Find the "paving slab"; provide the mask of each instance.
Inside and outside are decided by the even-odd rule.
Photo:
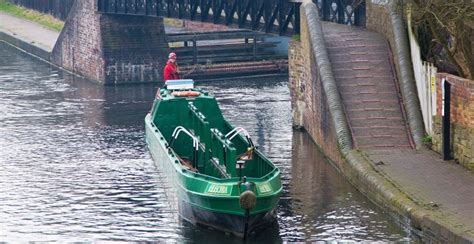
[[[383,173],[386,177],[421,206],[425,206],[426,209],[435,210],[455,224],[462,225],[474,232],[474,173],[468,171],[453,161],[445,161],[441,159],[441,155],[427,149],[420,150],[402,149],[392,149],[390,150],[366,150],[368,156],[374,163],[379,171]]]

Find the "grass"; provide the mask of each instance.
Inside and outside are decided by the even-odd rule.
[[[39,24],[47,28],[60,32],[64,26],[64,22],[57,19],[50,15],[31,10],[9,3],[4,0],[0,0],[0,11],[19,18],[26,19]]]
[[[296,34],[292,36],[292,39],[295,41],[301,41],[301,38],[299,34]]]
[[[183,21],[185,20],[179,19],[167,18],[163,18],[163,21],[165,25],[176,27],[183,27]]]

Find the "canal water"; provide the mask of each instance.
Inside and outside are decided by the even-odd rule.
[[[145,145],[143,120],[151,105],[157,85],[104,87],[79,79],[35,59],[0,42],[0,241],[14,242],[41,241],[157,241],[213,243],[242,243],[234,237],[191,225],[181,220],[177,214],[175,201],[166,178],[154,165]],[[212,92],[219,101],[224,114],[233,124],[247,128],[256,143],[281,169],[284,189],[277,211],[278,217],[276,225],[254,235],[250,242],[269,243],[327,240],[350,241],[411,241],[410,234],[399,227],[385,214],[354,189],[328,162],[305,133],[291,130],[290,98],[286,77],[266,79],[201,82],[199,86]]]

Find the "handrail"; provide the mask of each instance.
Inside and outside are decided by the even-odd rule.
[[[181,126],[177,126],[174,130],[171,137],[172,137],[169,146],[168,144],[168,148],[172,148],[173,145],[175,140],[176,140],[180,133],[183,132],[193,139],[194,154],[193,163],[193,167],[196,168],[197,166],[198,156],[199,144],[199,140],[186,129],[185,128]]]
[[[235,127],[235,128],[226,134],[225,137],[227,140],[227,137],[230,142],[236,135],[237,135],[241,132],[243,132],[249,144],[253,149],[254,145],[252,141],[248,132],[248,131],[241,127]],[[230,138],[228,138],[228,137],[230,136]],[[231,136],[229,135],[233,135]]]
[[[172,147],[174,140],[176,140],[178,136],[181,132],[183,132],[189,136],[193,139],[193,146],[197,151],[199,142],[198,140],[195,136],[191,134],[188,130],[181,126],[177,126],[173,132],[172,134],[172,138],[169,147]]]

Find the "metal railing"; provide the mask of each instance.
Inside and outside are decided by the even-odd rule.
[[[267,32],[275,32],[281,35],[299,34],[299,17],[300,19],[299,7],[302,1],[296,0],[98,0],[98,11],[104,13],[135,15],[158,16],[183,19],[187,19],[204,22],[208,22]],[[323,20],[344,24],[361,26],[365,25],[365,2],[361,0],[314,0],[320,11]]]

